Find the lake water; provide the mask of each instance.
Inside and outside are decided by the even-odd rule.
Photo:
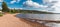
[[[60,21],[60,14],[19,14],[17,15],[18,17],[27,18],[33,19],[44,20],[51,20],[56,21]]]
[[[60,27],[60,23],[47,23],[44,25],[51,27]]]
[[[17,17],[27,18],[32,19],[44,20],[49,20],[56,21],[60,21],[60,14],[18,14]],[[60,23],[45,23],[46,26],[53,27],[60,27]]]

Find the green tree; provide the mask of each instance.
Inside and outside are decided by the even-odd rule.
[[[13,12],[14,14],[16,12],[14,7]]]
[[[9,10],[9,9],[6,3],[4,1],[2,4],[2,11],[4,12],[8,12]]]

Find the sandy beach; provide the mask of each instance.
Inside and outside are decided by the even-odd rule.
[[[32,22],[21,18],[18,18],[14,16],[16,14],[6,14],[1,17],[0,18],[0,27],[47,27],[43,25],[36,22]]]

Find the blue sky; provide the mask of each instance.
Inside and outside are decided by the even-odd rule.
[[[4,0],[7,3],[8,7],[10,7],[10,8],[21,8],[22,6],[23,1],[19,1],[19,2],[17,1],[17,2],[11,3],[13,0]],[[17,2],[18,2],[18,3]]]
[[[27,10],[31,10],[44,11],[57,13],[60,13],[60,0],[0,0],[0,9],[3,1],[6,2],[9,8],[15,8]]]
[[[16,0],[4,0],[2,1],[6,2],[9,8],[25,8],[23,5],[24,2],[28,0],[18,0],[20,1]],[[42,0],[31,0],[40,4],[42,3]],[[0,7],[2,3],[3,2],[0,2]],[[17,1],[15,2],[12,1]],[[0,0],[1,1],[3,0]],[[13,2],[13,3],[12,4],[12,2]]]

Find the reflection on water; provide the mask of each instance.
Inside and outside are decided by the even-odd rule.
[[[60,19],[60,14],[19,14],[17,15],[18,17],[27,18],[33,19],[44,20],[50,20],[59,21]]]
[[[44,25],[51,27],[60,27],[60,23],[47,23]]]
[[[60,14],[18,14],[17,17],[28,18],[33,19],[44,20],[51,20],[56,21],[60,21]],[[46,26],[53,27],[60,27],[60,23],[45,23]]]

